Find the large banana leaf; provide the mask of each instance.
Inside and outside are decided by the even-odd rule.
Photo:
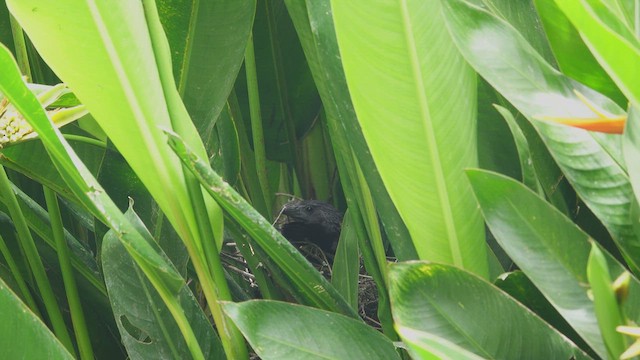
[[[407,2],[387,1],[331,1],[336,33],[348,86],[359,122],[383,181],[410,233],[420,258],[454,264],[486,277],[488,270],[482,223],[462,169],[477,164],[475,123],[476,107],[476,78],[453,45],[445,27],[440,1]]]
[[[474,275],[449,265],[420,262],[406,262],[393,265],[390,272],[392,308],[396,325],[406,333],[412,330],[423,332],[442,338],[468,351],[489,359],[586,359],[590,358],[565,337],[508,295]],[[427,349],[438,350],[437,346],[427,344]]]
[[[597,354],[604,357],[607,353],[600,333],[593,303],[588,294],[587,262],[591,248],[588,235],[575,225],[572,221],[519,182],[494,173],[478,170],[469,170],[468,174],[475,193],[489,227],[501,246],[556,309]],[[625,270],[623,266],[603,250],[612,278],[616,278]],[[634,308],[638,302],[638,281],[633,277],[630,284],[629,297],[625,304]],[[632,319],[637,318],[637,309],[627,315]]]
[[[354,167],[359,164],[366,179],[378,213],[395,254],[399,260],[414,260],[418,257],[405,225],[385,188],[379,173],[369,151],[354,111],[341,62],[331,11],[330,0],[309,1],[303,2],[286,0],[287,6],[302,45],[327,115],[327,123],[343,184],[347,198],[357,198],[357,193],[366,190],[356,186],[351,193],[348,189],[353,187],[348,184],[351,173],[355,173]],[[328,57],[324,54],[336,54]]]
[[[257,353],[263,359],[286,360],[307,359],[352,359],[389,360],[400,359],[390,339],[360,321],[338,314],[293,304],[273,301],[250,301],[241,303],[226,303],[223,308],[241,330]]]
[[[624,116],[624,112],[614,102],[598,93],[566,77],[554,69],[507,23],[486,9],[466,0],[445,0],[447,24],[457,45],[469,63],[510,102],[532,122],[566,177],[583,200],[607,228],[633,268],[639,271],[640,239],[633,232],[629,208],[633,196],[621,155],[620,136],[596,133],[560,125],[548,120],[566,120],[578,124],[593,121],[609,122],[612,118]]]

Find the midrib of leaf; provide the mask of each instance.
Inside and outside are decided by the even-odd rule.
[[[429,155],[434,165],[434,174],[436,182],[436,188],[440,203],[448,236],[448,242],[453,260],[454,264],[463,268],[462,256],[460,252],[460,245],[453,219],[453,215],[450,201],[447,190],[446,183],[442,169],[442,165],[435,135],[432,118],[431,118],[421,69],[418,55],[416,49],[416,41],[412,29],[413,28],[406,0],[402,0],[400,3],[405,36],[409,53],[409,58],[416,83],[416,88],[419,104],[421,111],[423,127],[427,140],[426,144],[429,150]]]
[[[115,70],[122,88],[128,99],[136,99],[133,86],[124,70],[123,62],[118,55],[118,52],[113,45],[112,40],[105,23],[96,4],[95,0],[87,1],[87,5],[105,47],[107,53]],[[135,119],[130,126],[135,126],[139,128],[140,140],[143,142],[145,151],[153,152],[149,157],[154,164],[155,169],[162,174],[164,179],[175,179],[171,175],[166,167],[164,161],[158,161],[165,157],[155,151],[156,148],[153,136],[153,129],[149,129],[145,120],[144,112],[137,101],[129,101],[128,103],[134,113]],[[168,191],[164,193],[168,198],[166,204],[175,209],[171,204],[179,204],[183,203],[175,196],[175,192]],[[175,216],[175,220],[183,222],[181,216]],[[188,225],[181,225],[188,228]]]
[[[474,346],[476,350],[483,354],[480,355],[488,359],[494,359],[481,344],[470,334],[461,327],[451,316],[449,316],[447,312],[443,310],[438,300],[431,297],[432,293],[427,293],[424,297],[429,303],[436,312],[438,314],[451,326],[467,341],[468,341],[470,345]],[[474,352],[476,352],[468,348],[467,350]]]
[[[132,99],[135,98],[133,87],[127,76],[123,66],[122,61],[118,55],[118,51],[114,48],[113,43],[101,14],[94,1],[88,1],[87,3],[88,7],[101,38],[102,38],[105,49],[116,71],[120,83],[128,99]],[[139,120],[145,118],[144,113],[137,102],[128,101],[131,107],[137,120],[134,123],[138,126],[142,125],[147,123]],[[150,131],[141,131],[142,139],[145,145],[152,144],[154,143],[153,139],[150,139]],[[146,150],[153,147],[145,146]],[[164,166],[160,166],[159,169],[164,169]]]

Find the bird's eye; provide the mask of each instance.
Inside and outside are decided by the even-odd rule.
[[[307,212],[312,212],[313,208],[310,206],[306,206],[305,209]]]

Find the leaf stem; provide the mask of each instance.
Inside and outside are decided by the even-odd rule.
[[[245,54],[245,64],[251,123],[252,135],[255,155],[256,169],[258,178],[265,202],[267,206],[267,211],[271,211],[272,206],[269,187],[266,164],[266,153],[262,123],[257,74],[254,49],[253,36],[250,34]],[[266,218],[271,218],[270,214],[263,214]]]
[[[56,243],[56,247],[64,285],[70,309],[74,332],[75,334],[81,359],[95,359],[94,355],[79,296],[76,282],[73,273],[68,246],[65,240],[61,214],[56,194],[53,190],[45,186],[43,188],[48,211],[54,238]]]
[[[4,169],[4,167],[0,166],[0,192],[2,192],[8,209],[17,231],[19,241],[35,278],[36,283],[48,314],[56,336],[70,353],[75,355],[75,351],[55,296],[36,246],[16,197],[12,189],[11,184]]]

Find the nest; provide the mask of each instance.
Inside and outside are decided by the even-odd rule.
[[[358,312],[362,319],[369,325],[380,330],[381,326],[379,322],[377,313],[378,307],[378,293],[376,284],[372,277],[367,274],[361,262],[360,268],[358,288]],[[257,291],[257,286],[254,275],[251,272],[234,243],[227,243],[223,252],[223,260],[224,266],[229,272],[234,273],[241,279],[249,285],[248,287]],[[327,254],[315,244],[306,242],[293,244],[326,279],[331,281],[332,273],[331,265],[333,261],[333,254]],[[253,295],[259,295],[255,291]]]

